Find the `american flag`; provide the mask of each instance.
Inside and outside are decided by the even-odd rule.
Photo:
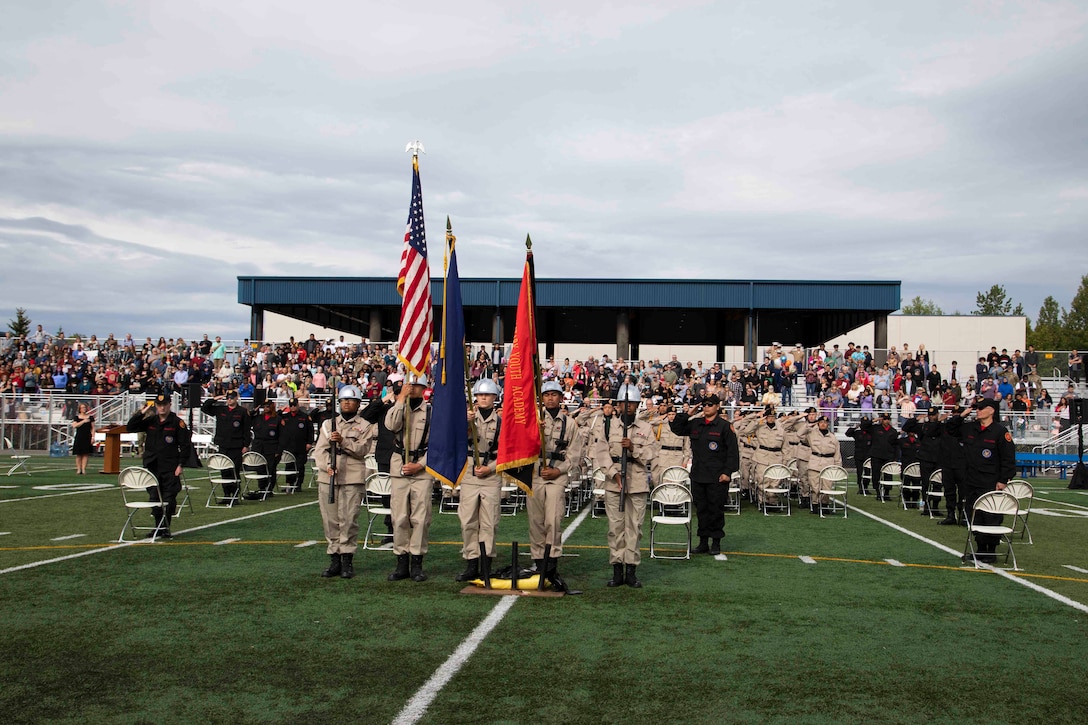
[[[397,287],[403,299],[401,314],[398,357],[405,365],[408,371],[417,374],[426,374],[432,339],[432,303],[420,179],[418,169],[418,159],[413,157],[413,184],[412,199],[408,217]]]

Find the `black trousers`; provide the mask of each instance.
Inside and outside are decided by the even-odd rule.
[[[267,491],[274,490],[276,482],[276,470],[281,457],[281,449],[278,444],[274,446],[259,441],[255,441],[252,450],[263,455],[266,459],[266,464],[265,473],[268,477],[260,486],[260,491]]]
[[[181,490],[180,478],[175,475],[176,465],[164,470],[156,470],[155,474],[158,482],[158,488],[148,488],[149,500],[153,502],[159,502],[164,505],[150,509],[157,525],[161,529],[168,529],[170,521],[176,511],[177,497]]]
[[[304,446],[301,450],[292,450],[288,451],[295,457],[295,467],[296,473],[292,474],[287,474],[285,483],[289,486],[296,486],[301,488],[305,481],[308,453]]]
[[[993,554],[1002,537],[996,535],[975,533],[976,550],[980,553]],[[992,488],[981,488],[968,485],[965,490],[964,510],[970,520],[972,508],[979,497],[995,489]],[[1005,517],[999,514],[984,513],[980,511],[975,515],[973,520],[976,525],[1000,525]]]
[[[963,503],[966,497],[963,472],[946,465],[942,469],[942,479],[946,502],[948,516],[954,516],[958,512],[959,518],[965,518]]]
[[[724,537],[724,524],[725,520],[724,509],[728,496],[728,484],[719,482],[702,482],[692,481],[691,486],[692,496],[697,518],[697,535],[702,538],[720,539]]]
[[[237,482],[241,480],[243,452],[241,448],[227,448],[219,450],[232,461],[234,468],[234,479],[235,483],[227,483],[223,484],[223,490],[225,497],[233,497],[237,493],[239,486]]]
[[[922,493],[922,500],[925,506],[930,507],[932,503],[928,497],[930,477],[937,467],[936,462],[921,460],[920,463],[921,483]]]

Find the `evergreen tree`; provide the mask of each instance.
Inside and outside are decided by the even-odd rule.
[[[15,337],[26,337],[30,332],[32,321],[27,315],[25,308],[16,308],[16,315],[15,319],[9,320],[8,328]]]
[[[1062,318],[1061,341],[1064,348],[1082,350],[1088,346],[1088,275],[1083,275],[1079,287],[1067,311],[1065,311]]]
[[[922,298],[916,295],[908,304],[903,306],[901,310],[903,315],[944,315],[942,309],[931,300]]]
[[[994,284],[987,293],[979,291],[976,298],[976,311],[972,314],[983,316],[1007,316],[1012,314],[1012,304],[1003,285]],[[1022,314],[1022,307],[1018,306],[1019,314]]]
[[[1032,345],[1038,350],[1056,350],[1061,346],[1062,328],[1061,318],[1063,313],[1056,299],[1052,296],[1047,296],[1039,310],[1038,316],[1033,326],[1028,330],[1027,343]]]

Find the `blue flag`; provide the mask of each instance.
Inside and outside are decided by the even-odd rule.
[[[441,337],[439,356],[435,367],[432,398],[432,422],[427,457],[427,471],[438,480],[452,487],[458,486],[468,466],[468,434],[465,365],[465,326],[454,239],[447,219],[448,260],[443,295]]]

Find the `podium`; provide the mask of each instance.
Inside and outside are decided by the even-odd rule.
[[[116,475],[120,473],[120,465],[121,435],[128,432],[125,425],[112,426],[101,431],[105,433],[104,455],[104,459],[101,473]]]

